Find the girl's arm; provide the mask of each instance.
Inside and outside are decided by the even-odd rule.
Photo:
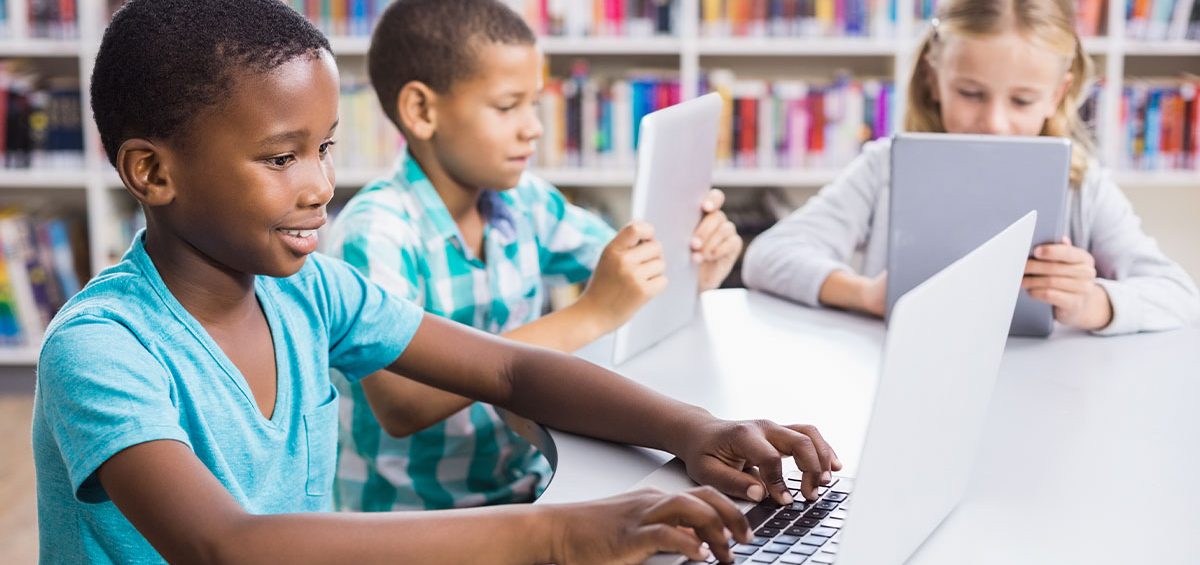
[[[857,294],[862,288],[841,287],[822,289],[830,275],[840,271],[853,276],[853,270],[847,263],[854,251],[868,237],[874,211],[889,176],[889,145],[884,142],[867,145],[863,151],[834,182],[824,188],[802,207],[756,238],[747,249],[742,272],[748,287],[772,293],[808,305],[824,304],[857,309],[854,304],[835,298]],[[859,277],[845,280],[862,285],[868,280]]]
[[[1182,267],[1164,255],[1153,238],[1146,235],[1130,203],[1108,174],[1104,173],[1100,177],[1089,215],[1083,219],[1091,227],[1090,250],[1095,259],[1098,282],[1108,294],[1112,309],[1112,322],[1095,333],[1105,335],[1173,329],[1200,320],[1200,294],[1195,283]]]

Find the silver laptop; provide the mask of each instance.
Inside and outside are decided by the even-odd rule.
[[[701,218],[701,206],[711,186],[722,104],[720,94],[713,93],[648,114],[641,122],[636,177],[632,195],[632,219],[645,221],[654,227],[656,239],[662,244],[668,287],[645,305],[615,333],[613,363],[618,364],[655,344],[688,324],[695,314],[698,296],[698,268],[691,260],[690,239]]]
[[[907,133],[894,136],[891,147],[891,178],[887,267],[888,271],[887,308],[888,316],[899,297],[1033,209],[1039,212],[1032,245],[1060,242],[1066,230],[1066,207],[1071,151],[1069,139],[1048,137]],[[1048,336],[1053,330],[1052,307],[1021,292],[1010,329],[1011,335]]]
[[[874,403],[857,477],[841,477],[819,489],[820,499],[810,503],[799,496],[800,476],[794,472],[786,478],[797,501],[783,508],[770,501],[743,507],[756,535],[752,543],[732,546],[738,563],[880,565],[904,563],[945,518],[963,496],[986,417],[1037,216],[1034,211],[898,299],[888,330]],[[673,461],[638,484],[677,492],[692,485],[677,461]],[[681,556],[656,555],[648,564],[684,563]],[[929,409],[931,400],[937,402],[937,410]]]

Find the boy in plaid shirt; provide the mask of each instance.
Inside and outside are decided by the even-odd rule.
[[[535,106],[541,89],[541,58],[532,32],[520,17],[496,0],[401,0],[389,6],[378,23],[369,53],[369,74],[385,111],[409,143],[392,176],[368,185],[352,199],[334,224],[330,253],[343,258],[391,293],[423,306],[426,311],[514,340],[570,352],[617,328],[666,285],[661,249],[649,225],[635,222],[616,232],[598,217],[567,202],[556,188],[524,171],[542,129]],[[382,372],[354,383],[334,377],[343,391],[343,424],[337,486],[338,505],[344,509],[378,511],[398,509],[466,507],[533,500],[550,476],[549,464],[533,447],[504,424],[493,407]],[[692,243],[693,259],[700,264],[701,291],[716,287],[726,277],[743,246],[732,223],[720,211],[724,195],[714,189],[707,200]],[[575,304],[543,317],[546,285],[587,281],[587,288]]]

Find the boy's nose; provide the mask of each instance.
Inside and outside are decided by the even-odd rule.
[[[525,125],[520,132],[522,140],[532,141],[540,138],[544,134],[544,129],[540,119],[535,116],[533,116]]]
[[[335,183],[335,175],[332,163],[319,163],[313,172],[304,178],[304,189],[301,194],[300,205],[304,207],[316,207],[326,205],[333,198]]]

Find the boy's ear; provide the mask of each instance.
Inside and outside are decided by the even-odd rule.
[[[171,203],[175,199],[174,186],[170,179],[169,168],[164,158],[163,148],[148,140],[140,138],[134,138],[123,142],[118,152],[115,165],[125,187],[144,207],[162,206]]]
[[[435,91],[422,82],[418,81],[410,81],[402,87],[397,97],[397,115],[406,132],[415,139],[424,140],[430,139],[436,130],[437,124],[437,113],[436,104],[438,96]]]

